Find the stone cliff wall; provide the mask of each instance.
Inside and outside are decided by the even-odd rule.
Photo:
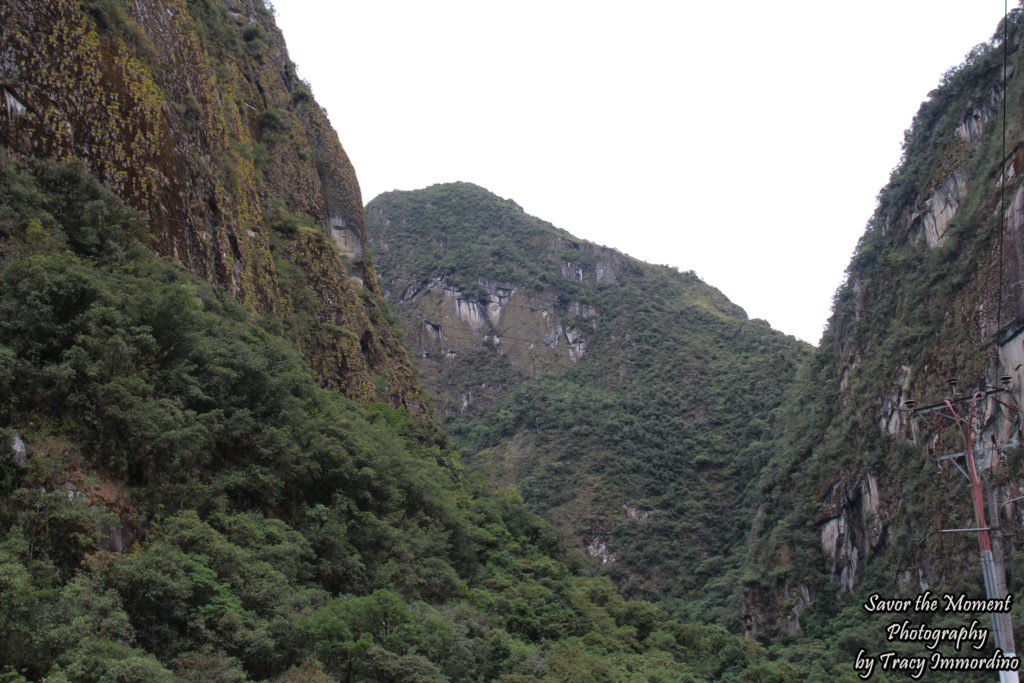
[[[214,3],[194,3],[183,0],[56,0],[52,2],[13,0],[0,7],[0,144],[12,154],[82,159],[103,183],[150,217],[153,250],[181,262],[199,276],[225,286],[255,314],[286,315],[294,306],[280,281],[271,248],[271,227],[283,217],[300,217],[332,240],[337,249],[313,248],[309,239],[283,234],[284,250],[302,263],[319,299],[320,326],[312,339],[298,340],[325,384],[350,390],[361,399],[379,398],[401,405],[417,393],[407,357],[373,302],[380,295],[372,263],[366,257],[366,231],[361,197],[355,173],[322,108],[313,101],[308,86],[298,77],[270,11],[260,0],[226,0]],[[347,311],[345,322],[361,344],[343,344],[325,325],[338,325],[340,308]]]
[[[989,390],[993,398],[979,401],[970,433],[985,487],[996,494],[997,505],[989,523],[1002,525],[1007,554],[1024,544],[1019,503],[1001,504],[1024,492],[1021,458],[1014,450],[991,447],[1017,441],[1024,398],[1024,353],[1020,333],[1024,319],[1024,227],[1020,173],[1024,135],[1024,85],[1020,80],[1020,36],[1015,22],[1007,46],[1006,82],[1003,78],[1002,45],[997,41],[975,49],[963,66],[948,73],[917,115],[904,145],[904,158],[884,190],[835,299],[833,316],[803,385],[794,392],[788,414],[804,425],[783,427],[784,436],[776,444],[778,461],[790,470],[761,485],[771,500],[787,500],[788,510],[763,504],[753,525],[750,563],[761,562],[769,576],[746,590],[747,627],[800,631],[802,614],[822,588],[839,595],[874,590],[912,595],[928,587],[977,585],[978,540],[974,535],[940,533],[943,528],[974,527],[966,478],[947,455],[965,450],[964,434],[954,421],[912,409]],[[1005,155],[1002,144],[1004,103],[1007,121]],[[794,500],[785,488],[806,491]],[[957,405],[966,418],[970,400]]]
[[[371,205],[370,219],[374,251],[389,268],[382,266],[384,296],[406,322],[406,335],[429,384],[435,387],[440,411],[450,416],[478,413],[494,405],[519,382],[546,372],[562,372],[576,365],[588,351],[588,339],[597,328],[601,314],[593,305],[526,282],[479,274],[469,286],[452,273],[413,273],[394,255],[388,226],[392,218],[383,207]],[[609,249],[554,234],[531,246],[538,264],[560,274],[563,280],[588,287],[616,283],[628,258]],[[494,367],[493,377],[480,379],[484,364]],[[458,251],[461,245],[452,244],[446,247]]]

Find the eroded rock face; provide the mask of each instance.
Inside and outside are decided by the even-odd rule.
[[[800,583],[795,590],[796,598],[793,605],[790,610],[783,630],[788,634],[795,635],[801,632],[800,616],[810,606],[817,594],[813,587],[806,583]]]
[[[364,247],[363,242],[357,232],[344,226],[344,222],[340,225],[343,227],[338,227],[337,223],[332,222],[330,229],[331,235],[338,247],[341,253],[347,257],[354,263],[361,264],[364,260]]]
[[[611,552],[607,540],[595,535],[585,547],[587,554],[597,559],[603,565],[614,563],[617,559],[615,553]]]
[[[412,368],[396,332],[386,321],[385,314],[372,298],[365,300],[359,295],[363,284],[346,275],[345,265],[330,245],[316,235],[300,234],[284,247],[290,259],[305,272],[318,301],[318,318],[326,323],[323,328],[313,329],[307,337],[298,341],[303,353],[309,358],[320,384],[325,387],[340,390],[348,396],[364,402],[383,400],[393,406],[420,406],[422,401]],[[373,382],[373,377],[387,377],[388,381],[382,392]]]
[[[820,524],[822,550],[830,564],[829,575],[841,585],[841,591],[852,591],[857,583],[862,563],[868,560],[884,541],[887,527],[886,515],[879,505],[878,483],[872,474],[866,473],[851,485],[846,479],[836,483],[830,491],[826,503],[826,507],[839,513]]]
[[[1001,321],[990,320],[985,331],[991,334],[996,332],[998,327],[1002,328],[1006,321],[1019,320],[1024,316],[1024,185],[1021,185],[1009,199],[1007,217],[1005,226],[1002,265],[1004,273],[1004,289],[1001,302],[991,300],[986,302],[993,313],[997,307],[1001,308]],[[1024,149],[1019,149],[1007,165],[1007,173],[1013,173],[1024,165]]]
[[[949,223],[956,214],[962,198],[966,195],[967,189],[966,172],[962,169],[957,169],[945,179],[923,203],[921,212],[915,220],[920,221],[920,229],[927,244],[931,247],[937,247],[943,243]]]
[[[24,155],[80,158],[104,184],[132,205],[150,214],[153,230],[160,235],[156,249],[184,263],[198,275],[221,283],[259,312],[279,307],[265,232],[252,229],[259,224],[260,204],[253,160],[239,156],[232,147],[253,147],[245,104],[224,99],[209,56],[190,25],[185,4],[170,0],[143,0],[132,4],[134,23],[150,44],[131,45],[113,31],[103,30],[72,0],[42,3],[13,0],[3,9],[4,41],[0,48],[6,88],[23,105],[0,113],[0,143]]]
[[[37,469],[36,474],[45,470],[48,474],[33,484],[44,494],[55,494],[70,507],[77,507],[85,512],[84,519],[88,520],[85,532],[91,535],[99,547],[107,551],[118,553],[125,551],[144,539],[148,529],[148,525],[136,508],[126,488],[84,465],[80,453],[68,444],[60,442],[68,448],[61,449],[60,462],[53,458],[53,453],[48,453],[46,466]],[[30,456],[39,455],[34,452],[30,455],[21,437],[16,437],[22,466]],[[53,451],[51,447],[42,451]]]
[[[654,510],[644,509],[628,505],[622,505],[628,519],[633,519],[645,522],[658,511]]]
[[[901,364],[895,374],[891,391],[883,400],[879,412],[879,427],[894,437],[903,438],[909,438],[909,413],[904,409],[904,403],[910,396],[910,389],[913,372],[910,365]]]
[[[321,249],[325,258],[305,270],[320,297],[321,325],[303,347],[320,376],[332,386],[358,388],[354,396],[365,399],[372,378],[362,368],[373,366],[388,386],[371,398],[391,402],[416,392],[409,363],[400,344],[385,344],[397,356],[357,361],[349,351],[339,355],[332,349],[339,310],[362,310],[357,339],[365,333],[363,322],[369,319],[374,339],[394,336],[387,323],[358,292],[380,295],[372,263],[365,258],[367,242],[361,195],[353,168],[320,106],[316,104],[288,58],[282,37],[262,0],[230,0],[196,4],[178,0],[135,0],[118,22],[100,21],[75,0],[13,0],[0,4],[0,145],[16,155],[81,159],[95,176],[132,206],[148,214],[156,252],[185,264],[194,274],[223,286],[255,313],[285,315],[292,305],[281,285],[270,246],[270,214],[289,214],[315,225],[348,260],[347,264]],[[289,252],[311,251],[308,238],[293,234],[282,237]],[[357,352],[374,351],[372,342]]]
[[[474,330],[480,330],[489,319],[483,305],[479,300],[475,300],[459,298],[455,298],[456,313],[460,320],[468,325]]]
[[[588,334],[595,330],[599,314],[594,307],[573,300],[563,307],[553,300],[518,284],[480,277],[471,295],[451,282],[448,276],[441,275],[413,282],[395,281],[389,284],[401,292],[397,295],[391,294],[397,307],[417,312],[408,334],[415,353],[423,362],[427,373],[445,372],[439,364],[462,363],[486,347],[494,352],[517,373],[526,378],[547,371],[570,368],[586,354]],[[488,386],[465,386],[450,395],[439,395],[441,409],[448,415],[459,415],[487,407],[506,390],[498,383]],[[589,329],[565,324],[570,315],[590,322]]]
[[[27,454],[27,450],[24,442],[20,435],[15,433],[10,441],[9,454],[9,462],[16,467],[21,467],[25,465]]]
[[[445,386],[438,393],[438,407],[451,417],[486,409],[516,383],[544,372],[564,372],[580,363],[590,350],[592,339],[603,317],[597,307],[580,296],[562,297],[563,285],[591,288],[612,286],[622,281],[629,259],[613,250],[577,240],[546,226],[539,237],[535,231],[537,219],[527,216],[511,201],[493,197],[481,200],[515,210],[511,218],[488,209],[461,220],[472,225],[449,224],[446,230],[432,230],[430,215],[410,217],[374,201],[369,208],[374,250],[387,277],[382,291],[405,321],[415,355],[420,358],[428,384]],[[528,250],[529,265],[518,260],[503,269],[500,257],[491,256],[491,267],[437,268],[449,253],[459,263],[459,255],[488,243],[488,233],[521,230],[531,240]],[[463,383],[459,378],[481,365],[481,351],[505,368],[484,382]],[[411,268],[407,252],[437,248],[425,268]],[[445,213],[439,203],[427,202],[410,210],[428,214]],[[519,279],[502,275],[523,274],[524,270],[545,273],[544,278]],[[457,183],[442,187],[466,186],[467,197],[484,190]]]

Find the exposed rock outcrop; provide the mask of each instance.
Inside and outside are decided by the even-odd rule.
[[[17,467],[21,467],[25,465],[27,454],[26,446],[20,434],[14,433],[10,440],[8,458],[10,463]]]
[[[839,583],[842,591],[852,591],[858,579],[861,565],[869,559],[885,539],[886,526],[884,510],[880,507],[878,482],[872,474],[866,473],[852,483],[844,479],[833,485],[825,501],[826,508],[836,514],[820,524],[822,550],[828,560],[830,577]]]

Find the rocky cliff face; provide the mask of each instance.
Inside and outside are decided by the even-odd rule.
[[[415,195],[384,195],[367,208],[371,240],[381,271],[387,274],[382,284],[384,295],[403,318],[408,339],[437,398],[439,411],[451,417],[477,415],[492,407],[520,382],[547,372],[562,373],[578,364],[588,351],[589,342],[600,323],[598,309],[576,296],[593,287],[611,285],[638,269],[636,263],[624,255],[568,236],[525,214],[514,202],[501,200],[468,183],[432,187],[422,204]],[[434,223],[446,224],[469,201],[489,206],[489,215],[456,218],[463,223],[433,232]],[[504,240],[523,240],[514,253],[503,254]]]
[[[271,13],[261,0],[231,0],[223,3],[147,0],[123,4],[115,0],[37,2],[14,0],[0,7],[0,144],[15,155],[83,159],[92,173],[131,205],[149,214],[155,251],[185,264],[193,273],[226,287],[254,313],[284,317],[297,309],[296,292],[280,279],[281,258],[300,266],[303,286],[314,290],[317,325],[294,335],[324,383],[364,400],[384,399],[394,405],[419,405],[410,364],[375,302],[379,292],[372,264],[366,257],[366,236],[360,192],[353,169],[324,113],[295,72]],[[312,229],[296,232],[297,223]]]
[[[977,404],[969,434],[983,482],[998,503],[987,512],[1001,529],[1007,555],[1024,543],[1019,503],[1010,501],[1024,491],[1019,451],[992,447],[1018,441],[1022,392],[1022,226],[1020,217],[1022,128],[1019,10],[1011,15],[1005,81],[1001,35],[972,52],[963,66],[949,72],[921,109],[906,137],[903,160],[879,198],[879,204],[847,272],[847,280],[837,293],[830,328],[783,411],[786,423],[774,445],[775,465],[759,484],[764,501],[750,533],[748,566],[768,567],[768,576],[747,584],[743,600],[749,628],[800,630],[815,596],[827,594],[830,601],[874,591],[913,595],[922,590],[955,587],[981,591],[976,535],[939,533],[941,529],[975,527],[963,462],[941,456],[964,451],[963,434],[951,420],[913,409],[989,391]],[[965,399],[957,410],[967,417],[971,402]],[[1006,141],[1003,147],[1003,105],[1006,109]]]

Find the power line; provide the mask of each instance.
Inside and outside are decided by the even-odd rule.
[[[1008,15],[1007,0],[1004,0],[1003,45],[1003,74],[1002,129],[1000,181],[1000,214],[998,238],[998,258],[999,262],[998,271],[997,306],[996,332],[997,336],[1001,326],[1001,314],[1003,291],[1003,262],[1004,224],[1006,219],[1005,202],[1006,159],[1007,101],[1009,93],[1007,78],[1007,71]]]

